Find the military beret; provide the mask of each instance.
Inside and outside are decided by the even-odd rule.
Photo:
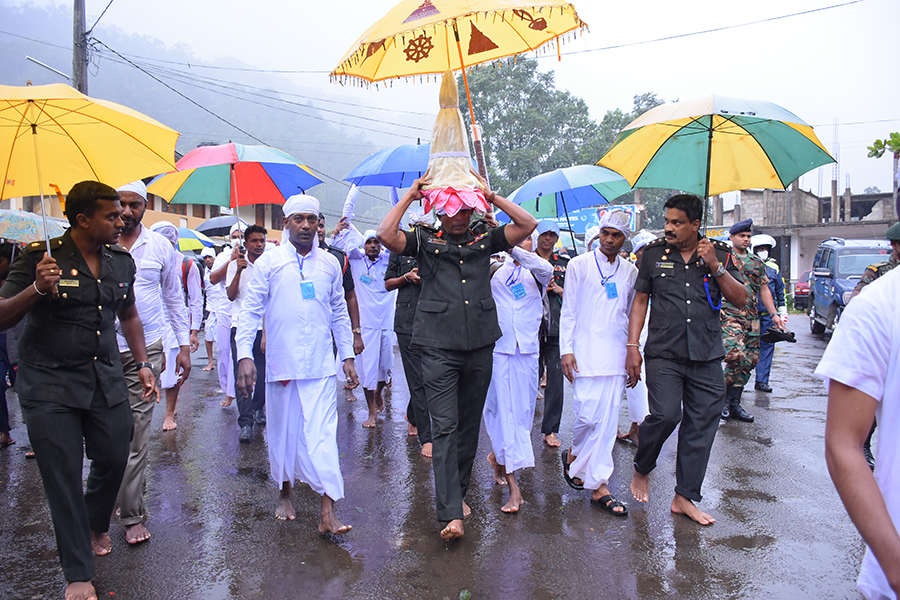
[[[753,223],[752,219],[748,219],[735,223],[729,230],[729,234],[732,235],[739,233],[752,231],[752,227]]]
[[[900,241],[900,221],[887,229],[886,234],[886,239],[893,241]]]

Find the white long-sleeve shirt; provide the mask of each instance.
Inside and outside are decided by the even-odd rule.
[[[134,286],[136,305],[143,327],[145,342],[148,346],[163,339],[165,319],[169,318],[178,346],[189,346],[189,313],[184,301],[179,272],[183,257],[166,238],[139,223],[140,233],[134,245],[129,249],[137,268]],[[116,326],[118,348],[120,352],[130,351],[117,319]]]
[[[223,319],[223,322],[230,323],[232,311],[232,302],[228,299],[225,285],[228,274],[218,284],[211,284],[211,286],[216,288],[215,296],[217,300],[215,307],[217,315],[217,319]],[[230,258],[233,250],[227,246],[215,258],[214,264],[210,271],[213,272],[217,271],[229,264]]]
[[[375,261],[370,260],[366,254],[357,248],[353,248],[347,253],[354,281],[354,286],[357,296],[360,318],[360,326],[364,328],[387,330],[393,330],[396,305],[397,290],[388,291],[385,286],[385,274],[390,257],[390,252],[383,251]]]
[[[634,296],[634,285],[638,272],[634,265],[618,256],[612,264],[598,249],[571,259],[567,266],[565,291],[560,319],[560,355],[575,354],[579,372],[575,376],[597,376],[624,375],[629,316],[631,306]],[[615,284],[615,298],[611,298],[603,279],[609,284]]]
[[[342,268],[337,259],[326,251],[315,247],[303,258],[292,243],[265,252],[256,262],[238,322],[236,342],[238,360],[251,357],[256,333],[265,316],[267,333],[266,344],[267,382],[323,378],[335,374],[332,332],[341,361],[354,357],[350,319],[344,297]]]
[[[502,354],[515,354],[517,346],[521,354],[539,353],[539,332],[543,308],[543,295],[553,275],[553,268],[550,263],[536,254],[530,253],[516,247],[511,252],[512,258],[521,264],[517,265],[511,260],[505,261],[493,275],[491,281],[492,294],[496,305],[499,324],[503,335],[495,344],[494,352]]]
[[[183,259],[178,271],[179,278],[182,283],[181,291],[183,300],[185,296],[185,285],[183,281],[185,270],[187,271],[187,307],[189,315],[189,330],[199,329],[202,322],[203,308],[203,298],[199,270],[196,264],[188,258],[187,262]],[[164,347],[172,349],[179,347],[174,331],[170,325],[171,319],[167,318],[165,326]]]

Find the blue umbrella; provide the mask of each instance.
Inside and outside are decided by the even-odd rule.
[[[426,172],[428,165],[430,150],[430,144],[420,144],[416,145],[403,145],[381,151],[376,153],[362,161],[344,180],[359,186],[382,186],[400,188],[408,187]]]
[[[508,199],[517,204],[539,219],[556,219],[561,220],[564,216],[575,244],[573,229],[569,217],[569,212],[604,204],[630,191],[631,187],[623,177],[611,170],[593,165],[577,165],[570,167],[562,168],[539,175],[531,179],[511,194]]]

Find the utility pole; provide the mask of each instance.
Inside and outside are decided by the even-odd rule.
[[[87,42],[85,32],[85,0],[74,0],[73,50],[73,78],[74,87],[80,92],[86,95],[88,94],[87,68]]]

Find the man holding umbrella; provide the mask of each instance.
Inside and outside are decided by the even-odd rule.
[[[22,411],[40,471],[56,535],[59,557],[67,584],[65,598],[85,600],[98,597],[91,581],[94,574],[92,552],[104,556],[113,548],[107,530],[129,455],[129,444],[134,426],[120,354],[116,342],[116,317],[135,364],[138,393],[146,403],[154,392],[159,400],[153,369],[147,359],[143,329],[135,302],[135,261],[117,244],[123,225],[118,193],[113,188],[92,180],[76,184],[67,196],[66,214],[72,229],[50,243],[55,257],[47,257],[45,243],[30,244],[14,263],[0,291],[0,330],[9,328],[28,315],[21,346],[17,386]],[[84,452],[92,462],[85,489],[81,486]]]

